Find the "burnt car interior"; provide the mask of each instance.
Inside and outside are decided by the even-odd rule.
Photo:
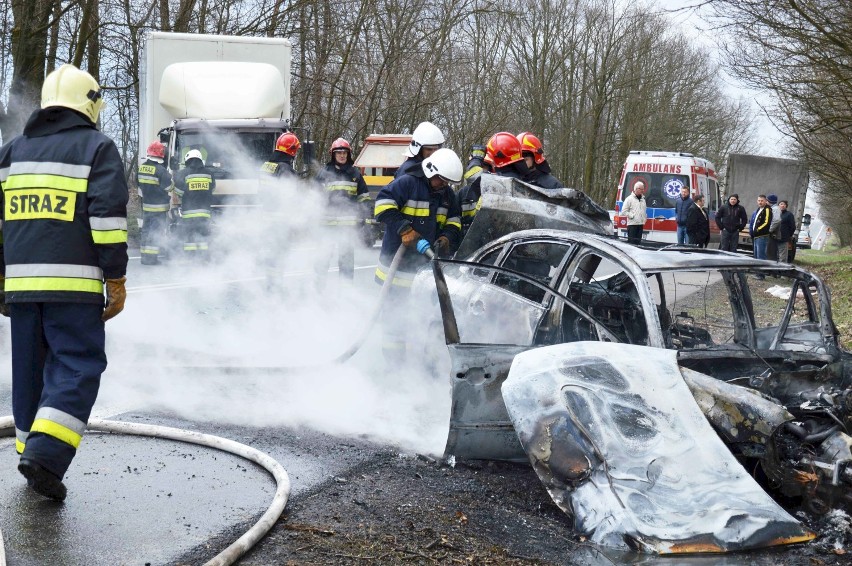
[[[575,262],[575,267],[569,278],[567,294],[576,305],[583,305],[590,315],[614,334],[619,342],[642,345],[648,345],[648,334],[645,319],[638,292],[630,276],[609,259],[596,253],[588,253]],[[561,325],[562,331],[562,342],[594,340],[594,330],[586,321],[576,316],[574,309],[563,309]]]

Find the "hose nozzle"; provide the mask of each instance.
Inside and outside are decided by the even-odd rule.
[[[416,249],[420,254],[424,255],[431,260],[434,259],[435,255],[429,243],[426,239],[420,239],[416,245]]]

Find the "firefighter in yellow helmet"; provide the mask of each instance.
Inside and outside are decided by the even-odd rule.
[[[21,454],[18,469],[35,492],[55,500],[64,500],[67,491],[62,479],[76,453],[97,395],[101,376],[106,367],[104,322],[119,313],[124,307],[127,254],[126,206],[129,194],[122,161],[114,142],[95,127],[103,104],[101,88],[92,76],[71,65],[64,65],[47,75],[42,90],[41,109],[31,114],[22,134],[0,148],[0,181],[3,204],[2,241],[4,289],[0,311],[11,319],[13,400],[17,452]]]

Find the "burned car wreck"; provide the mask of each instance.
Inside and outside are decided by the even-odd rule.
[[[633,246],[593,230],[532,229],[509,233],[458,259],[433,261],[431,273],[422,272],[414,284],[436,288],[452,378],[452,411],[446,454],[460,458],[529,461],[558,506],[572,517],[577,531],[602,546],[660,554],[733,551],[808,541],[816,536],[770,497],[775,496],[817,513],[852,506],[852,437],[852,356],[839,347],[827,289],[818,277],[795,267],[713,250],[679,247],[656,249]]]

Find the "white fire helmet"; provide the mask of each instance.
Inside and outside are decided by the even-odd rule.
[[[412,139],[406,151],[406,156],[411,157],[417,156],[422,146],[442,146],[445,142],[445,137],[439,128],[430,122],[421,122],[415,129],[412,135]]]
[[[204,160],[201,152],[197,149],[191,149],[186,153],[184,161],[188,164],[191,159],[198,159],[204,166]]]
[[[463,167],[460,159],[454,151],[448,148],[440,148],[422,162],[422,168],[427,179],[430,179],[436,175],[438,175],[449,182],[456,183],[461,182],[463,175]]]

